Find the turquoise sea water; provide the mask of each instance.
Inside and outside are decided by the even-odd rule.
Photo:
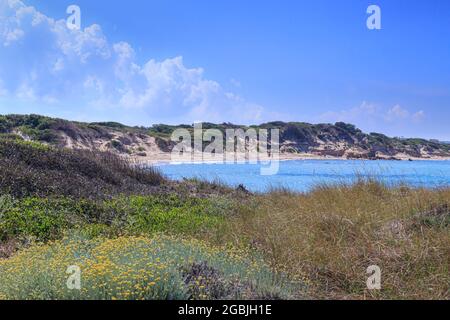
[[[410,185],[433,188],[438,187],[450,186],[450,161],[371,161],[337,160],[304,160],[300,161],[281,161],[278,174],[271,176],[264,176],[260,174],[261,165],[251,164],[166,164],[157,165],[159,169],[169,178],[177,180],[185,178],[199,178],[210,181],[219,180],[231,186],[242,184],[252,191],[263,192],[275,187],[286,187],[294,191],[307,191],[316,185],[322,183],[338,183],[345,182],[350,183],[356,179],[358,175],[369,176],[375,176],[380,180],[389,184],[405,183]]]

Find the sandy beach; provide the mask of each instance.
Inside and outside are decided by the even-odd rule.
[[[450,157],[421,157],[423,158],[412,157],[401,154],[394,156],[395,160],[387,157],[385,158],[381,157],[375,160],[369,159],[358,159],[342,157],[323,156],[315,154],[301,153],[296,154],[294,153],[281,153],[271,159],[269,156],[258,157],[258,161],[277,161],[322,160],[358,160],[375,161],[379,160],[402,161],[449,161]],[[229,160],[223,155],[215,157],[210,156],[206,157],[190,156],[192,157],[172,157],[172,153],[154,152],[144,157],[131,156],[132,160],[139,163],[152,165],[157,164],[169,164],[192,163],[211,163],[234,162],[233,160]],[[244,157],[239,157],[235,162],[249,162],[250,160]],[[233,159],[232,155],[229,159]]]

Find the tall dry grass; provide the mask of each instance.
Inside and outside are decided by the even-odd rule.
[[[274,191],[267,195],[262,195],[240,207],[238,215],[233,219],[232,227],[234,239],[244,240],[265,253],[273,269],[284,270],[296,275],[305,276],[310,280],[312,297],[326,299],[450,299],[450,189],[427,190],[404,187],[391,188],[375,181],[366,180],[352,185],[320,186],[308,194],[295,194],[284,190]],[[370,265],[378,265],[382,270],[382,291],[368,291],[366,284],[367,276],[366,271]]]

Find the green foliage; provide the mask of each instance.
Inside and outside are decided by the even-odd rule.
[[[29,137],[30,139],[49,143],[54,143],[58,141],[58,135],[53,131],[49,129],[44,129],[32,128],[24,126],[22,126],[18,128],[20,132]]]
[[[115,217],[113,224],[124,224],[123,228],[132,234],[150,234],[158,232],[169,232],[195,235],[201,232],[213,232],[220,228],[224,221],[224,217],[213,213],[214,203],[207,199],[191,198],[181,198],[176,195],[167,195],[163,196],[140,196],[124,197],[104,203],[108,211],[112,212]]]
[[[87,237],[106,236],[112,236],[122,234],[136,235],[143,234],[152,234],[160,232],[195,235],[202,233],[214,233],[224,226],[225,220],[224,216],[216,214],[215,203],[208,199],[188,198],[181,198],[176,195],[168,195],[164,196],[131,196],[97,202],[88,200],[75,200],[67,198],[32,198],[14,199],[9,196],[0,196],[0,240],[31,237],[41,241],[61,238],[67,229],[80,229]]]
[[[354,125],[342,122],[337,122],[335,125],[335,126],[344,130],[351,134],[355,135],[358,134],[362,133],[361,130],[360,130]]]
[[[102,213],[102,207],[94,202],[86,200],[73,200],[66,198],[53,199],[45,198],[33,198],[15,199],[9,196],[0,196],[0,238],[3,240],[7,239],[32,237],[39,241],[45,241],[62,237],[66,229],[80,226],[99,221]]]
[[[428,227],[440,229],[444,230],[450,228],[450,204],[443,202],[445,203],[431,203],[427,210],[416,212],[415,217],[415,226],[419,228],[423,229],[423,227]]]
[[[0,197],[0,238],[3,240],[13,238],[19,236],[30,236],[43,241],[48,240],[61,232],[66,226],[66,218],[60,207],[56,208],[52,205],[48,205],[48,201],[39,199],[25,199],[19,202],[16,202],[10,198],[6,197]]]
[[[390,143],[390,138],[382,134],[376,133],[371,133],[369,136],[369,141],[372,143],[376,143],[380,144],[389,145]]]
[[[0,133],[8,133],[11,127],[11,125],[8,120],[5,116],[0,116]]]
[[[19,135],[11,133],[0,133],[0,140],[8,140],[23,141],[24,139]]]
[[[96,126],[94,125],[101,126],[111,128],[118,128],[122,129],[127,127],[126,126],[120,123],[114,122],[95,122],[90,124]]]
[[[49,129],[58,120],[47,117],[38,115],[30,114],[32,115],[9,115],[1,117],[8,122],[10,127],[18,127],[22,126],[35,129],[42,130]]]
[[[5,116],[0,116],[0,133],[10,133],[12,129],[16,128],[17,129],[34,140],[52,143],[58,141],[58,136],[52,129],[51,131],[52,127],[58,120],[50,118],[37,115],[30,115],[26,116],[18,115],[9,115]]]
[[[113,139],[110,143],[111,147],[112,147],[118,151],[122,152],[126,152],[126,149],[122,142],[121,142],[117,140]]]

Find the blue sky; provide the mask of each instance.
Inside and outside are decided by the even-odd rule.
[[[194,121],[257,123],[274,120],[318,122],[344,121],[356,124],[364,130],[382,132],[392,136],[413,136],[450,140],[450,2],[446,0],[370,0],[311,0],[305,1],[289,0],[134,0],[120,1],[92,0],[22,0],[0,0],[0,113],[36,113],[84,121],[118,121],[133,125],[150,125],[154,123],[190,123]],[[79,5],[82,13],[82,31],[72,31],[65,28],[66,8],[71,4]],[[380,5],[382,16],[382,30],[370,30],[366,27],[367,7],[372,4]]]

